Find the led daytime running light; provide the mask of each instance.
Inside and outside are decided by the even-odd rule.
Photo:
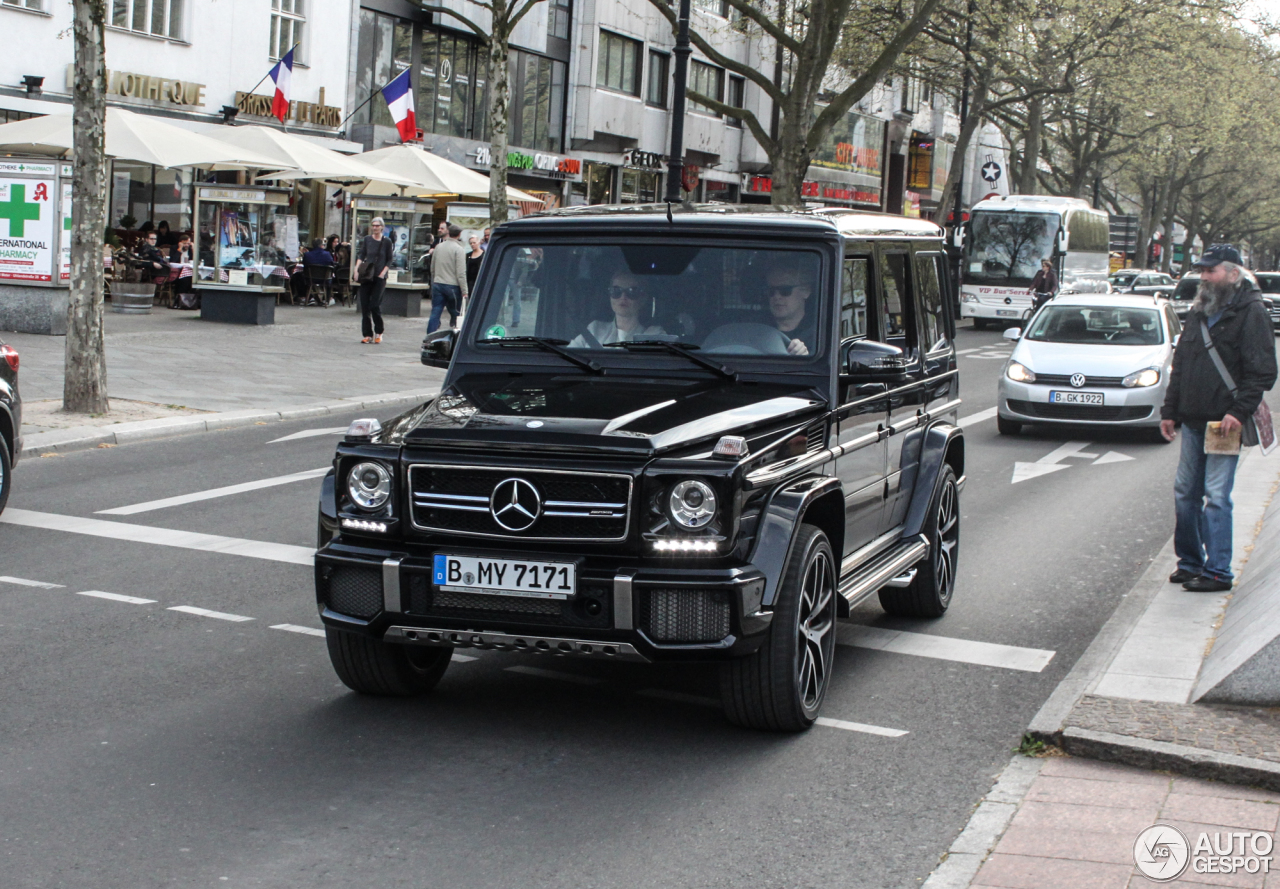
[[[343,528],[365,531],[384,533],[387,531],[387,524],[383,522],[378,522],[347,518],[343,518],[341,523]]]
[[[713,540],[693,539],[685,539],[662,539],[653,541],[653,549],[658,552],[714,553],[718,550],[718,542]]]

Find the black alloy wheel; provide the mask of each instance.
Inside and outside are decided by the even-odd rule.
[[[768,638],[755,653],[723,665],[721,676],[722,701],[727,719],[739,726],[771,731],[801,731],[811,726],[817,717],[830,682],[836,639],[836,568],[827,535],[814,525],[802,525],[796,537],[779,590]]]
[[[959,495],[957,477],[949,464],[943,464],[924,531],[929,543],[929,555],[916,566],[916,576],[910,585],[902,589],[886,588],[879,591],[879,600],[887,613],[897,616],[924,618],[934,618],[942,616],[949,606],[955,589],[959,543],[960,518],[958,504]]]
[[[427,694],[436,686],[445,673],[453,654],[453,648],[419,646],[389,643],[363,635],[325,627],[327,645],[332,664],[340,680],[357,693],[379,696],[406,697]]]

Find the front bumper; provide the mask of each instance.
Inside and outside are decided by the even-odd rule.
[[[316,554],[315,577],[318,609],[325,625],[398,643],[479,648],[645,661],[724,660],[752,652],[763,642],[773,614],[760,608],[765,576],[751,564],[706,568],[694,562],[624,560],[595,555],[577,557],[577,592],[570,600],[554,601],[450,592],[438,589],[431,579],[435,552],[509,558],[510,552],[482,550],[468,545],[382,547],[336,538]],[[562,551],[544,557],[567,560]]]
[[[1069,386],[1017,383],[1002,374],[998,388],[998,414],[1003,418],[1020,422],[1073,424],[1098,423],[1113,426],[1151,427],[1159,425],[1166,384],[1163,380],[1155,386],[1131,389],[1108,387],[1092,388],[1086,384],[1081,391],[1103,392],[1104,402],[1103,406],[1081,405],[1058,405],[1049,403],[1049,392],[1054,391],[1072,391]]]
[[[1032,298],[1005,297],[996,302],[961,302],[961,318],[999,319],[1011,322],[1011,326],[1017,326],[1025,312],[1032,307]]]

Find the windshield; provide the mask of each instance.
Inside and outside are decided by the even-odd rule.
[[[974,213],[966,246],[967,255],[965,281],[975,283],[1002,284],[1030,284],[1043,259],[1051,259],[1054,254],[1054,241],[1060,226],[1059,214],[1053,213],[1035,213],[1008,211],[979,211]]]
[[[1280,293],[1280,275],[1268,275],[1258,274],[1256,276],[1261,292],[1269,294]]]
[[[1108,345],[1156,345],[1164,342],[1158,311],[1151,309],[1108,307],[1057,306],[1049,305],[1039,314],[1027,336],[1029,340],[1058,343]]]
[[[477,343],[534,346],[551,344],[574,352],[613,356],[623,353],[623,344],[650,341],[681,344],[686,351],[696,349],[698,355],[770,356],[799,361],[818,355],[829,337],[817,320],[830,316],[820,286],[821,254],[808,250],[684,243],[545,244],[537,246],[504,245],[478,306],[482,321],[476,328]],[[529,342],[528,337],[538,337],[543,343]]]
[[[1199,277],[1185,277],[1178,282],[1172,298],[1177,301],[1188,301],[1195,298],[1199,283]]]
[[[1112,282],[1119,285],[1128,286],[1138,276],[1138,272],[1117,272],[1110,276]]]

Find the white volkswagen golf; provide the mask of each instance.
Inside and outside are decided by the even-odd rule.
[[[1003,335],[1017,344],[999,380],[998,427],[1001,434],[1016,435],[1024,424],[1090,423],[1144,428],[1161,441],[1158,429],[1174,348],[1182,329],[1176,314],[1166,300],[1147,296],[1066,294],[1047,303],[1024,328],[1007,329]]]

